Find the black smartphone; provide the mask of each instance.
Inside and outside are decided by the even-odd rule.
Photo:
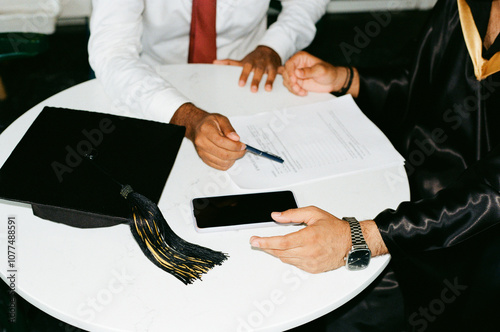
[[[293,208],[297,208],[295,197],[291,191],[278,191],[272,192],[246,194],[193,198],[192,205],[195,222],[196,231],[203,232],[258,227],[262,227],[276,224],[271,217],[271,212],[278,211],[282,211]]]

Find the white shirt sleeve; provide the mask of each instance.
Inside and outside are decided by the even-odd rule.
[[[97,77],[102,82],[106,92],[116,104],[128,107],[133,113],[138,114],[145,118],[163,122],[168,122],[177,109],[189,100],[157,74],[155,70],[141,59],[142,13],[144,9],[144,0],[93,0],[93,12],[90,24],[91,33],[88,46],[89,54],[89,62]]]
[[[308,46],[312,41],[316,33],[315,23],[326,13],[326,8],[330,0],[281,0],[282,9],[276,22],[271,25],[259,43],[259,45],[267,46],[276,51],[281,58],[283,63],[296,52]]]
[[[187,63],[188,34],[190,15],[190,0],[92,0],[93,11],[90,23],[89,61],[98,78],[102,83],[106,92],[118,106],[126,106],[131,113],[143,118],[164,122],[168,122],[179,107],[189,101],[183,94],[158,74],[152,64]],[[217,40],[227,38],[228,52],[235,48],[241,53],[251,52],[256,45],[265,45],[275,50],[280,56],[283,62],[298,50],[307,46],[313,39],[316,32],[315,24],[325,12],[329,0],[282,0],[283,7],[277,21],[265,32],[265,18],[268,2],[255,2],[248,0],[242,4],[241,8],[233,6],[232,0],[220,3],[221,14],[220,35]],[[187,24],[181,28],[175,27],[180,24]],[[252,11],[248,10],[247,6],[252,6]],[[254,22],[263,22],[261,26]],[[168,30],[168,36],[163,35]]]

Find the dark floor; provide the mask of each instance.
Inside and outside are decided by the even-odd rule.
[[[405,65],[408,61],[419,31],[429,12],[411,11],[404,12],[384,12],[357,14],[336,14],[326,15],[318,24],[318,33],[313,43],[307,50],[316,56],[335,64],[367,67],[372,66]],[[90,71],[88,63],[86,46],[88,34],[86,25],[85,26],[62,27],[53,35],[48,38],[49,48],[46,52],[34,57],[7,60],[0,63],[0,75],[7,91],[7,99],[0,102],[0,133],[13,121],[33,106],[54,94],[74,85],[89,79]],[[7,302],[9,298],[7,285],[1,281],[0,286],[0,332],[25,331],[33,332],[38,331],[68,332],[81,330],[59,321],[45,314],[18,297],[17,311],[17,322],[15,326],[7,326]],[[294,332],[324,331],[324,323],[321,319],[292,330]]]

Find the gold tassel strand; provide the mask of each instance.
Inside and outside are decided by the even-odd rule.
[[[120,193],[125,197],[131,206],[133,214],[132,222],[130,225],[132,232],[143,252],[155,265],[168,272],[186,284],[189,284],[198,279],[216,265],[219,265],[228,258],[226,254],[193,244],[183,240],[174,233],[168,225],[158,208],[155,204],[145,197],[133,191],[130,186],[125,186]]]

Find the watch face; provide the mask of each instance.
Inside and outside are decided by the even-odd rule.
[[[349,254],[347,260],[347,268],[350,270],[360,270],[365,269],[368,265],[370,261],[371,255],[371,253],[369,249],[353,249]]]

